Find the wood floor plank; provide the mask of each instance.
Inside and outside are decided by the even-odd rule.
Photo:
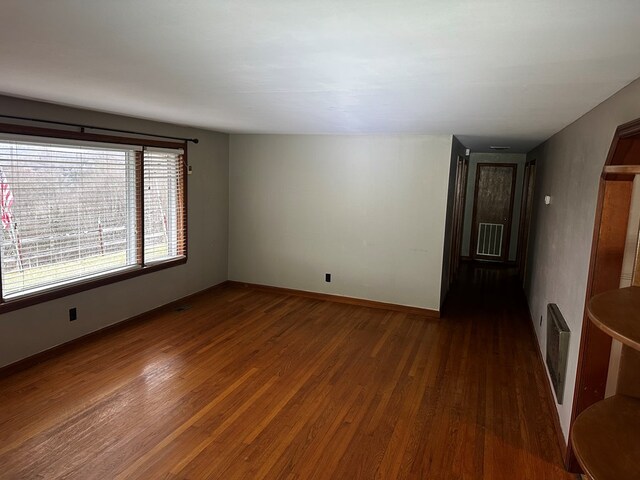
[[[257,372],[258,369],[252,368],[239,377],[236,381],[204,407],[197,412],[186,421],[164,438],[151,449],[141,456],[128,468],[115,478],[127,478],[149,458],[156,454],[171,443],[189,428],[193,426],[196,422],[218,405],[237,388]]]
[[[0,379],[0,478],[15,479],[215,479],[289,478],[293,479],[366,478],[397,479],[573,479],[564,471],[545,388],[546,375],[539,362],[524,299],[512,270],[486,266],[464,269],[464,277],[453,287],[443,317],[438,321],[410,313],[383,310],[231,285],[190,299],[184,309],[159,311],[146,319],[92,339],[43,362]]]

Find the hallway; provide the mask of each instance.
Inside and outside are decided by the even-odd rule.
[[[430,320],[415,315],[228,286],[192,299],[185,311],[168,310],[81,343],[49,361],[0,379],[0,478],[194,478],[364,478],[552,480],[575,478],[563,470],[544,378],[523,298],[511,269],[463,266],[463,277],[453,288],[442,320]]]
[[[452,346],[451,356],[460,358],[460,362],[451,361],[451,381],[465,393],[458,407],[476,420],[476,426],[484,431],[484,437],[476,437],[475,451],[484,451],[484,478],[575,478],[564,471],[553,418],[555,413],[548,397],[551,393],[546,386],[545,373],[531,325],[525,297],[519,282],[516,269],[494,264],[466,263],[461,266],[460,279],[453,284],[445,305],[443,319],[452,336],[463,343]],[[540,468],[538,476],[517,469],[525,465],[532,469]],[[455,386],[450,386],[454,398]]]

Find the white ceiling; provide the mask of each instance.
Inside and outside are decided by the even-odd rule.
[[[455,133],[472,149],[485,150],[489,144],[510,144],[513,151],[527,151],[583,114],[640,75],[640,0],[341,0],[55,0],[0,0],[0,93],[230,132],[297,133]]]

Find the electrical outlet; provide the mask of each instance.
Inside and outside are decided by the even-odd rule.
[[[78,308],[74,307],[70,309],[69,310],[69,320],[71,321],[75,321],[77,318],[77,309]]]
[[[325,276],[325,281],[328,283],[332,282],[331,281],[331,275],[330,273],[326,273]]]

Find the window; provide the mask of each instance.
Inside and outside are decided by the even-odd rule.
[[[65,289],[81,284],[92,286],[91,281],[121,278],[166,264],[186,259],[186,230],[184,149],[127,144],[1,134],[0,139],[0,265],[2,296],[0,305],[54,291],[66,293]]]
[[[183,198],[181,185],[182,169],[181,164],[178,160],[175,153],[170,151],[146,150],[144,158],[144,254],[146,262],[155,262],[165,260],[179,255],[184,242],[182,229],[175,228],[183,223],[182,214],[183,210],[182,203]]]

